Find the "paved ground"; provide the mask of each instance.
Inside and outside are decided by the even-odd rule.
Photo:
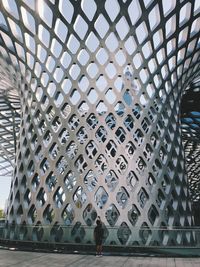
[[[138,257],[130,256],[132,257],[122,256],[111,256],[105,255],[101,258],[97,258],[92,255],[68,254],[50,253],[32,252],[16,251],[0,249],[0,267],[200,267],[200,258],[185,258],[147,257]]]

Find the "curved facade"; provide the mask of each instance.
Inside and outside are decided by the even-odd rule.
[[[93,241],[92,227],[99,214],[107,230],[105,243],[120,245],[148,244],[171,245],[190,244],[194,242],[192,233],[184,231],[168,231],[174,227],[191,227],[192,220],[187,181],[185,173],[184,154],[182,142],[180,116],[180,107],[182,95],[199,73],[199,16],[200,8],[199,1],[105,0],[85,0],[79,1],[65,0],[15,1],[2,0],[0,4],[0,53],[7,73],[12,84],[12,89],[17,90],[21,103],[21,121],[17,140],[14,176],[9,200],[7,237],[43,241],[89,243]],[[9,71],[12,65],[13,71]]]

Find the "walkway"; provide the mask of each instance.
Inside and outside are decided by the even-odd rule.
[[[133,256],[129,257],[125,256],[110,256],[106,255],[100,258],[96,258],[95,256],[91,255],[70,254],[48,253],[34,252],[14,251],[10,250],[0,249],[0,267],[200,267],[200,258],[182,258],[150,257],[145,257]]]

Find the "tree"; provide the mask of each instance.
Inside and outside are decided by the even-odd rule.
[[[0,219],[5,218],[4,210],[2,209],[0,209]]]

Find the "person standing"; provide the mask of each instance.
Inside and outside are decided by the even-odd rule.
[[[104,230],[103,230],[101,221],[98,219],[97,218],[96,224],[97,224],[94,230],[94,238],[96,246],[96,256],[98,257],[102,256],[102,246],[103,238]]]

